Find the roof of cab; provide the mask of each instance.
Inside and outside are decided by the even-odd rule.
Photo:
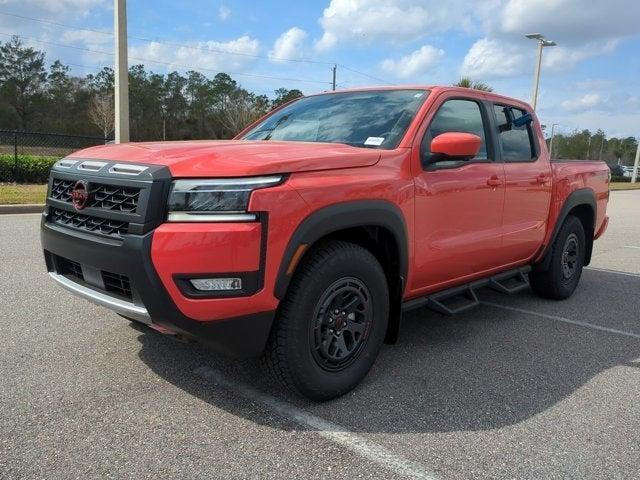
[[[425,90],[437,94],[447,91],[456,91],[463,95],[472,92],[476,94],[479,93],[486,96],[486,99],[497,102],[503,102],[514,105],[518,105],[529,111],[533,110],[527,102],[510,97],[490,92],[476,90],[463,87],[438,85],[419,85],[412,84],[408,85],[395,85],[377,86],[357,87],[332,91],[326,91],[308,95],[305,96],[312,96],[333,94],[349,92],[370,91],[393,90]]]

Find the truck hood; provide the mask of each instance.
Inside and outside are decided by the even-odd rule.
[[[86,159],[95,159],[167,166],[174,177],[227,177],[263,175],[296,172],[361,167],[373,165],[380,159],[380,152],[372,149],[358,148],[342,144],[276,141],[248,141],[240,140],[210,141],[195,141],[135,143],[107,145],[90,148],[73,153],[69,158]]]

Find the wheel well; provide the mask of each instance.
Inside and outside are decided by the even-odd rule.
[[[586,249],[585,256],[585,265],[589,264],[591,259],[594,237],[594,212],[592,207],[586,204],[582,204],[573,208],[569,211],[567,216],[571,215],[574,216],[580,220],[583,226],[585,234]]]
[[[346,228],[332,232],[320,238],[309,247],[299,262],[299,266],[318,244],[333,240],[340,240],[359,245],[372,253],[380,263],[385,273],[389,289],[390,303],[390,310],[389,323],[385,340],[388,343],[394,343],[397,339],[401,312],[402,296],[404,288],[404,282],[400,260],[400,249],[398,241],[390,230],[380,226],[359,226]]]
[[[331,233],[319,240],[340,240],[345,241],[359,245],[368,250],[378,259],[384,270],[390,287],[399,280],[400,276],[399,251],[395,238],[391,232],[383,227],[373,226],[360,226],[358,227],[348,228]]]

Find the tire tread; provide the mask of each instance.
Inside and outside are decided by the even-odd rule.
[[[551,263],[548,269],[544,270],[540,270],[535,268],[530,272],[529,277],[531,286],[534,292],[541,297],[559,300],[565,299],[572,294],[575,288],[568,293],[564,288],[559,277],[558,263],[561,255],[565,240],[569,234],[573,232],[577,234],[580,241],[580,250],[583,257],[585,253],[585,237],[584,228],[580,219],[573,215],[568,215],[550,248]],[[579,275],[581,274],[584,258],[582,258]]]
[[[318,269],[332,258],[339,254],[347,254],[356,257],[365,262],[373,262],[384,277],[384,271],[375,257],[367,250],[359,245],[344,241],[331,240],[316,246],[305,256],[296,270],[291,281],[285,297],[280,303],[276,319],[264,352],[261,358],[261,363],[271,377],[287,390],[294,393],[302,393],[297,389],[294,375],[287,359],[288,343],[289,339],[287,333],[290,322],[295,321],[293,311],[301,296],[302,291],[308,283],[313,281],[317,276]],[[323,399],[327,395],[319,389],[313,393],[306,392],[307,396]]]

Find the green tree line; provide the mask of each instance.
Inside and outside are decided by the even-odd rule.
[[[598,130],[594,133],[586,129],[579,131],[577,130],[568,134],[554,134],[552,155],[554,159],[604,160],[608,163],[612,163],[624,165],[632,165],[634,161],[636,150],[638,145],[637,141],[634,137],[618,138],[607,138],[604,131]],[[550,145],[551,139],[547,137],[547,145]]]
[[[132,140],[181,139],[222,139],[232,137],[246,125],[280,104],[302,95],[301,90],[281,88],[274,91],[273,99],[247,91],[227,73],[219,73],[211,79],[196,71],[188,71],[184,75],[176,71],[166,74],[147,71],[143,65],[132,65],[129,71],[130,127]],[[21,130],[110,137],[113,133],[114,101],[114,71],[107,67],[95,73],[81,77],[70,74],[70,67],[57,60],[47,68],[45,52],[25,46],[19,37],[15,36],[5,43],[0,43],[0,128]]]
[[[129,70],[130,120],[131,138],[135,140],[180,139],[222,139],[231,137],[249,123],[278,105],[302,95],[301,90],[281,88],[275,90],[273,99],[246,90],[227,73],[219,73],[211,79],[196,71],[161,74],[147,71],[143,65],[133,65]],[[114,72],[107,67],[82,77],[70,74],[70,67],[57,60],[47,67],[46,53],[24,45],[17,35],[4,43],[0,43],[0,129],[22,130],[111,137],[113,133],[114,103]],[[611,163],[632,164],[638,142],[633,137],[621,138],[607,138],[601,129],[592,134],[588,129],[567,134],[556,134],[553,143],[553,157],[560,159],[601,159]],[[464,77],[456,85],[488,91],[492,90],[490,86]]]

